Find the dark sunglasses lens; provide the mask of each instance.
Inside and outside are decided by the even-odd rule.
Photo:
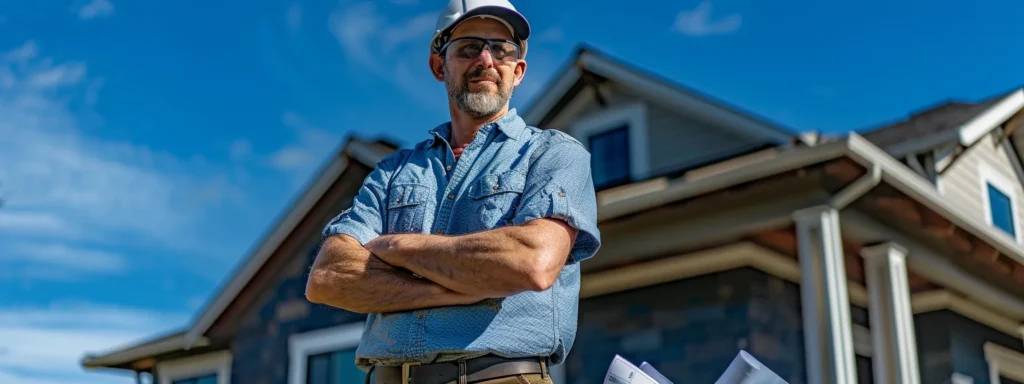
[[[482,51],[485,42],[478,40],[462,40],[455,43],[453,48],[457,56],[461,58],[477,58]]]
[[[495,58],[502,59],[508,58],[511,59],[517,59],[519,55],[518,52],[518,47],[514,44],[506,42],[496,42],[491,45],[491,51]]]
[[[489,46],[492,56],[496,59],[518,59],[519,55],[519,47],[512,43],[496,41],[489,44],[482,40],[472,39],[467,39],[454,42],[451,47],[454,51],[457,57],[467,59],[472,59],[477,57],[481,54],[483,50]]]

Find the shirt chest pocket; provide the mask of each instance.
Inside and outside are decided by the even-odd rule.
[[[392,185],[387,204],[387,215],[388,233],[422,233],[428,209],[430,208],[433,194],[428,186],[422,184],[405,183]]]
[[[476,215],[476,219],[482,228],[493,228],[508,225],[512,222],[518,205],[525,187],[526,178],[524,174],[516,171],[507,171],[509,172],[482,175],[473,185],[468,194],[471,198],[472,210]]]

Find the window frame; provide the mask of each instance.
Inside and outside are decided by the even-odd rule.
[[[1024,382],[1024,354],[991,342],[986,342],[983,347],[984,351],[985,359],[989,366],[990,382],[998,384],[1001,376],[1009,378],[1017,381]]]
[[[590,137],[627,125],[627,135],[629,139],[629,174],[631,182],[648,178],[650,170],[648,147],[648,125],[647,121],[648,109],[647,104],[641,101],[611,107],[586,115],[569,126],[569,133],[576,138],[590,151],[592,156],[597,156],[590,146]]]
[[[159,384],[171,384],[173,381],[187,379],[216,373],[218,384],[230,384],[232,360],[233,360],[231,352],[226,350],[173,360],[163,361],[156,364],[156,371]]]
[[[1021,190],[1020,186],[1008,179],[986,164],[982,164],[979,168],[980,189],[984,215],[985,223],[1005,235],[1013,239],[1015,243],[1020,243],[1022,238],[1020,218],[1018,208],[1018,194]],[[998,190],[1009,198],[1014,231],[1013,235],[1005,232],[994,224],[992,208],[988,188],[989,185]]]
[[[354,348],[359,345],[365,326],[365,322],[356,322],[333,327],[320,329],[308,332],[294,334],[289,337],[288,345],[289,359],[289,369],[288,384],[306,384],[308,360],[309,356],[344,349]]]

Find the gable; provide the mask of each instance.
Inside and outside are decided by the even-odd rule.
[[[718,122],[725,129],[752,136],[758,140],[768,140],[782,144],[792,139],[795,134],[788,129],[691,89],[685,88],[669,80],[644,72],[618,60],[614,60],[589,47],[581,47],[574,58],[562,72],[535,100],[523,116],[527,124],[548,129],[552,120],[565,111],[581,92],[595,84],[611,82],[632,90],[646,99],[662,104],[667,108],[698,119]]]
[[[571,134],[588,147],[594,159],[595,184],[600,189],[651,178],[676,174],[687,169],[723,160],[767,147],[791,143],[796,135],[781,127],[715,100],[607,58],[584,48],[557,80],[536,99],[535,105],[524,114],[527,123],[545,129],[558,129]],[[590,143],[600,137],[625,129],[612,142]],[[606,178],[620,181],[605,184],[600,181]],[[621,173],[629,169],[628,179]],[[610,168],[613,175],[603,174]]]
[[[993,202],[989,200],[990,194],[988,190],[990,184],[1009,199],[1013,224],[1016,228],[1014,235],[1008,237],[1018,243],[1022,240],[1020,222],[1024,199],[1024,181],[1019,159],[1016,154],[1005,140],[1000,140],[999,134],[994,132],[983,137],[973,146],[964,152],[944,169],[939,177],[938,188],[941,195],[955,207],[961,210],[962,215],[970,217],[987,226],[993,226],[992,216]]]

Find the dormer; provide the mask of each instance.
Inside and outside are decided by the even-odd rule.
[[[1005,235],[1019,243],[1024,243],[1021,211],[1024,206],[1024,151],[1024,129],[1024,89],[1017,90],[977,102],[951,101],[912,114],[907,118],[867,132],[864,136],[933,184],[938,192],[968,217],[1001,230]]]
[[[570,134],[586,145],[592,156],[593,175],[596,188],[602,190],[656,177],[674,175],[696,167],[768,147],[790,143],[796,135],[785,128],[692,90],[640,70],[584,46],[546,89],[542,90],[524,116],[527,123],[540,128],[561,130]]]

